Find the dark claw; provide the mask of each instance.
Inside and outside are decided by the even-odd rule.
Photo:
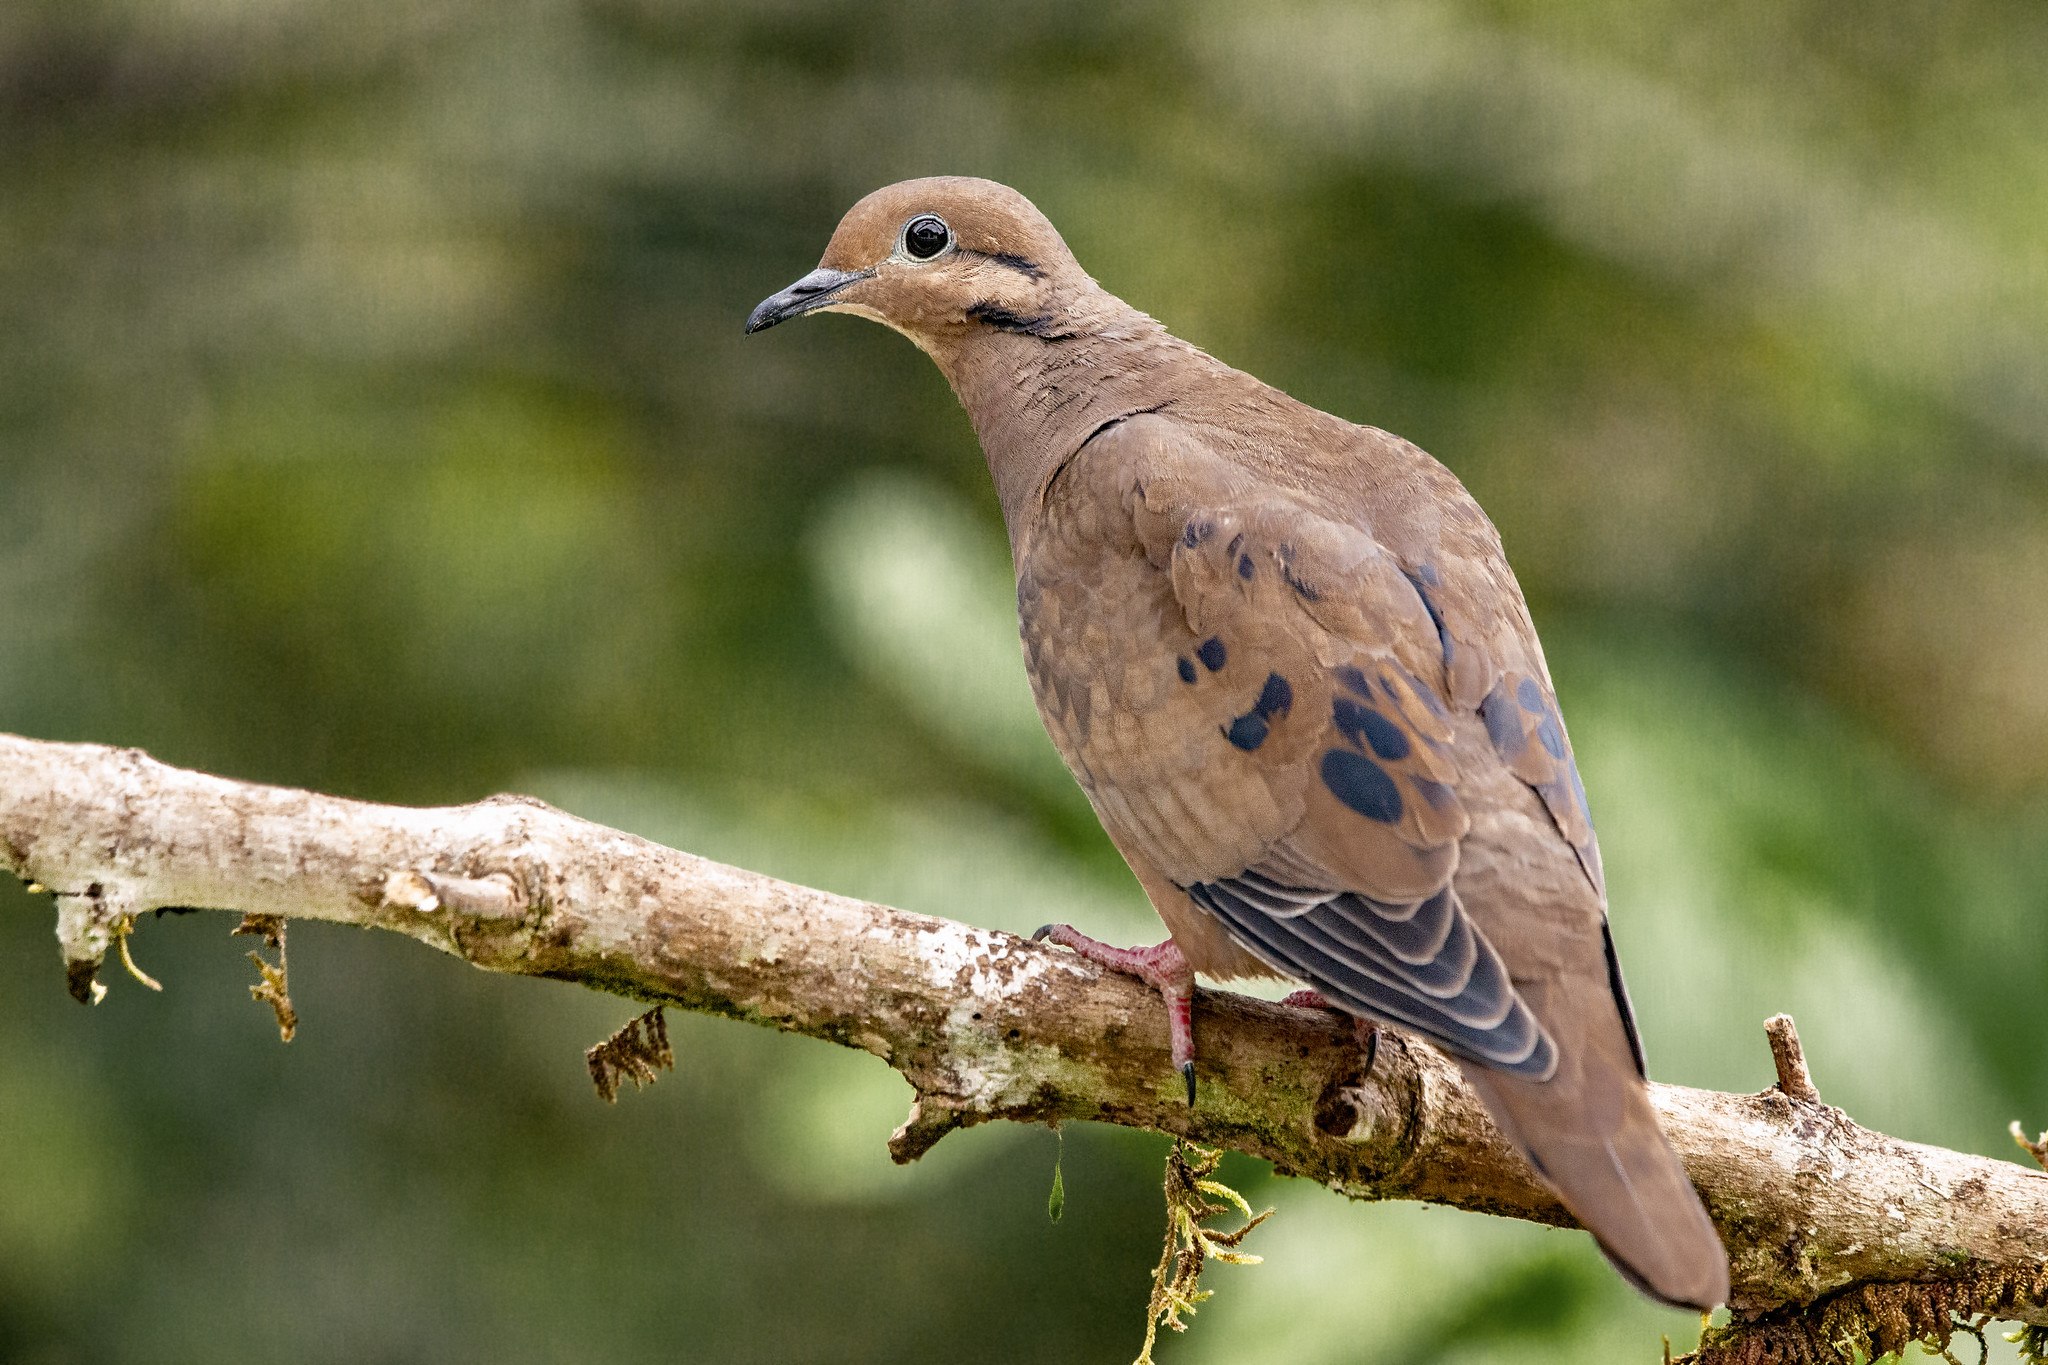
[[[1369,1026],[1364,1039],[1364,1063],[1363,1075],[1366,1080],[1371,1077],[1379,1048],[1380,1032],[1377,1026]]]
[[[1053,923],[1048,923],[1041,926],[1030,935],[1032,941],[1042,941],[1058,926]]]
[[[1191,1108],[1195,1106],[1197,1098],[1195,1067],[1194,1061],[1190,1060],[1181,1067],[1186,1086],[1188,1104]]]

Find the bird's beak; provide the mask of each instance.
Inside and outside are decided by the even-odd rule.
[[[824,306],[839,292],[850,285],[873,275],[873,270],[847,271],[821,267],[761,302],[750,314],[745,329],[748,335]]]

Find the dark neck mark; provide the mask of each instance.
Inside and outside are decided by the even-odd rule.
[[[1119,425],[1137,416],[1156,414],[1166,409],[1173,400],[1165,400],[1150,406],[1139,408],[1110,417],[1097,425],[1080,443],[1077,451]]]
[[[981,252],[962,247],[960,254],[972,256],[1023,274],[1033,281],[1041,280],[1045,273],[1038,264],[1022,256],[1007,252]]]
[[[1171,399],[1153,405],[1116,415],[1099,423],[1079,442],[1074,451],[1061,460],[1048,477],[1040,493],[1041,507],[1050,501],[1060,480],[1083,451],[1095,440],[1133,417],[1158,413],[1168,407]]]
[[[1059,329],[1050,313],[1022,314],[990,302],[981,301],[970,305],[966,311],[968,317],[1000,330],[1032,336],[1047,342],[1070,340],[1077,336],[1075,332]]]

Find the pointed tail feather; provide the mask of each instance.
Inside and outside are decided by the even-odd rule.
[[[1504,1134],[1520,1149],[1569,1210],[1589,1230],[1614,1266],[1643,1292],[1666,1303],[1707,1311],[1728,1299],[1728,1260],[1715,1228],[1662,1131],[1616,1014],[1570,1019],[1582,1009],[1565,1011],[1567,1032],[1574,1023],[1593,1036],[1560,1040],[1560,1069],[1547,1081],[1531,1081],[1461,1062],[1462,1069]]]

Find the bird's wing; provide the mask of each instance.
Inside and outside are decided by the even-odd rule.
[[[1504,765],[1536,789],[1597,888],[1598,860],[1571,756],[1539,659],[1496,661],[1502,647],[1446,616],[1432,566],[1404,567],[1364,528],[1320,514],[1299,498],[1258,486],[1170,421],[1140,417],[1106,434],[1082,455],[1111,480],[1142,554],[1168,580],[1181,620],[1166,622],[1167,652],[1134,665],[1169,672],[1180,682],[1145,691],[1154,701],[1133,732],[1091,742],[1138,744],[1176,757],[1148,765],[1080,748],[1104,820],[1273,968],[1309,982],[1340,1006],[1412,1027],[1458,1055],[1530,1080],[1549,1076],[1558,1064],[1554,1041],[1520,996],[1499,953],[1460,901],[1452,879],[1471,820],[1461,790],[1477,764]],[[1157,644],[1135,638],[1108,646],[1144,652]]]

